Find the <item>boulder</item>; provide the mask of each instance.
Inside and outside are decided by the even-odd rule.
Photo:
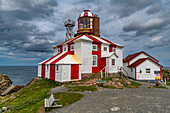
[[[7,75],[1,74],[0,75],[0,95],[5,91],[12,85],[13,81],[11,81]]]

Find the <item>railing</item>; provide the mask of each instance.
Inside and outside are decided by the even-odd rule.
[[[166,86],[166,77],[164,75],[160,75],[161,76],[161,80]]]
[[[121,66],[118,67],[121,73],[121,71],[124,72],[126,73],[126,76],[123,72],[123,75],[127,80],[128,76],[128,72]],[[122,71],[122,70],[123,70],[124,71]]]
[[[109,73],[108,68],[108,67],[105,66],[100,72],[101,72],[101,78],[103,78],[103,71],[105,68],[105,77],[108,77],[108,71]]]

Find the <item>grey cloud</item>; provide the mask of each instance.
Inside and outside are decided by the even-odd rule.
[[[169,45],[169,43],[170,39],[160,36],[158,36],[153,38],[149,41],[149,42],[145,44],[145,48],[151,49],[156,47],[160,47],[164,46]]]
[[[160,11],[162,7],[162,4],[161,3],[157,3],[151,6],[150,7],[147,11],[148,14],[152,14],[156,13]]]
[[[123,27],[123,31],[126,32],[130,32],[135,31],[135,35],[137,36],[148,35],[154,35],[158,34],[167,28],[164,28],[169,25],[170,25],[170,18],[153,18],[155,19],[150,19],[150,20],[144,23],[140,22],[138,23],[134,21],[133,20],[130,24]]]

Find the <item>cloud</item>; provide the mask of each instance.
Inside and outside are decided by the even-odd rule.
[[[157,37],[153,37],[149,42],[145,44],[147,48],[152,49],[150,48],[160,47],[164,46],[169,45],[169,40],[170,42],[169,38],[168,40],[165,38],[161,36],[155,36]]]
[[[156,3],[151,6],[150,7],[146,12],[148,13],[146,14],[152,14],[156,13],[160,11],[162,7],[162,4],[160,3]]]
[[[165,27],[169,25],[170,25],[170,18],[153,18],[145,22],[143,22],[137,19],[133,21],[127,25],[123,27],[123,32],[129,33],[134,32],[134,36],[138,37],[139,36],[145,36],[143,35],[151,36],[156,35],[160,33],[167,28]],[[132,39],[133,41],[133,38]]]

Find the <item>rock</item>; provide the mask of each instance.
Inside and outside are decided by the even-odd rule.
[[[130,84],[132,83],[127,80],[124,82],[129,85],[132,85]]]
[[[24,86],[28,86],[36,82],[40,79],[42,79],[38,77],[34,77],[27,85]]]
[[[114,107],[110,109],[112,110],[110,111],[117,111],[121,109],[118,107]]]
[[[0,75],[0,96],[5,90],[6,92],[6,88],[7,89],[12,85],[13,81],[11,81],[7,75],[1,74]]]
[[[25,87],[23,86],[25,85],[18,85],[14,87],[8,94],[11,94],[16,92]]]

